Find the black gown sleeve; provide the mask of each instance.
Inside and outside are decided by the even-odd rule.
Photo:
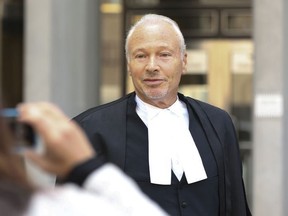
[[[58,183],[74,183],[80,186],[82,186],[87,177],[95,170],[97,169],[106,163],[106,160],[104,156],[103,155],[99,155],[89,159],[77,165],[73,168],[72,169],[64,179],[58,181]]]

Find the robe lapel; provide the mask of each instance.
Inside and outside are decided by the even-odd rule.
[[[225,167],[223,158],[223,147],[221,144],[216,132],[213,127],[210,121],[210,120],[201,106],[194,100],[185,98],[183,95],[179,94],[179,98],[192,108],[195,112],[197,116],[198,116],[208,140],[210,146],[214,155],[217,165],[218,171],[219,185],[219,189],[220,211],[220,215],[225,215],[226,207],[225,201],[226,197],[225,188]]]
[[[105,137],[105,143],[109,143],[105,147],[106,154],[110,161],[114,163],[119,166],[124,171],[126,152],[126,136],[127,118],[126,120],[127,106],[128,102],[130,99],[131,93],[126,98],[119,103],[114,105],[112,109],[104,114],[108,116],[103,116],[103,119],[106,119],[106,121],[101,123],[101,127],[105,128],[103,137]]]

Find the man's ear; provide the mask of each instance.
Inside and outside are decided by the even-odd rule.
[[[182,66],[183,70],[182,69],[182,74],[185,74],[187,71],[187,54],[185,51],[182,62]]]

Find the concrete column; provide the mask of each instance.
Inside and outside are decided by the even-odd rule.
[[[98,33],[99,17],[99,1],[91,0],[27,0],[25,6],[25,90],[25,101],[33,101],[44,100],[53,102],[57,104],[71,117],[87,108],[98,104],[99,98],[99,68],[98,42],[99,38]]]
[[[25,37],[24,100],[27,101],[49,101],[56,104],[70,117],[72,117],[88,108],[97,105],[99,100],[99,53],[98,44],[99,38],[98,34],[99,18],[99,1],[91,0],[25,0]],[[41,172],[33,166],[28,163],[27,170],[36,184],[45,185],[49,185],[54,183],[54,178]]]
[[[288,84],[288,51],[288,40],[287,42],[288,36],[288,2],[284,0],[283,1],[283,10],[282,8],[283,18],[284,22],[283,27],[284,34],[283,39],[285,42],[283,49],[283,54],[282,58],[284,66],[282,84],[283,82],[283,101],[284,99],[283,105],[284,109],[283,130],[283,150],[282,154],[283,160],[283,187],[282,191],[283,195],[282,205],[284,208],[284,214],[282,215],[288,215],[288,165]]]
[[[287,22],[287,15],[288,7],[284,0],[254,0],[254,31],[255,53],[254,97],[254,113],[253,120],[254,124],[253,129],[254,138],[253,155],[254,164],[253,169],[253,211],[255,216],[272,216],[270,215],[284,216],[288,215],[287,200],[287,177],[288,173],[287,164],[287,156],[288,134],[287,123],[288,119],[287,106],[288,89],[287,84],[288,79],[287,72],[288,68],[287,59],[287,33],[288,29]]]

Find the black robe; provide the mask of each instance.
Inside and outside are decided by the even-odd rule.
[[[224,111],[220,109],[203,102],[178,94],[180,100],[184,102],[193,110],[200,122],[205,133],[214,156],[217,165],[218,179],[219,203],[219,216],[240,216],[251,215],[250,211],[247,204],[244,186],[242,179],[242,166],[240,158],[238,141],[233,124],[229,115]],[[128,101],[134,100],[136,93],[132,93],[113,102],[96,107],[88,110],[75,117],[74,120],[83,128],[96,151],[100,155],[104,155],[108,160],[117,165],[124,170],[126,157],[126,144],[127,139],[126,135],[127,121],[127,111]]]

